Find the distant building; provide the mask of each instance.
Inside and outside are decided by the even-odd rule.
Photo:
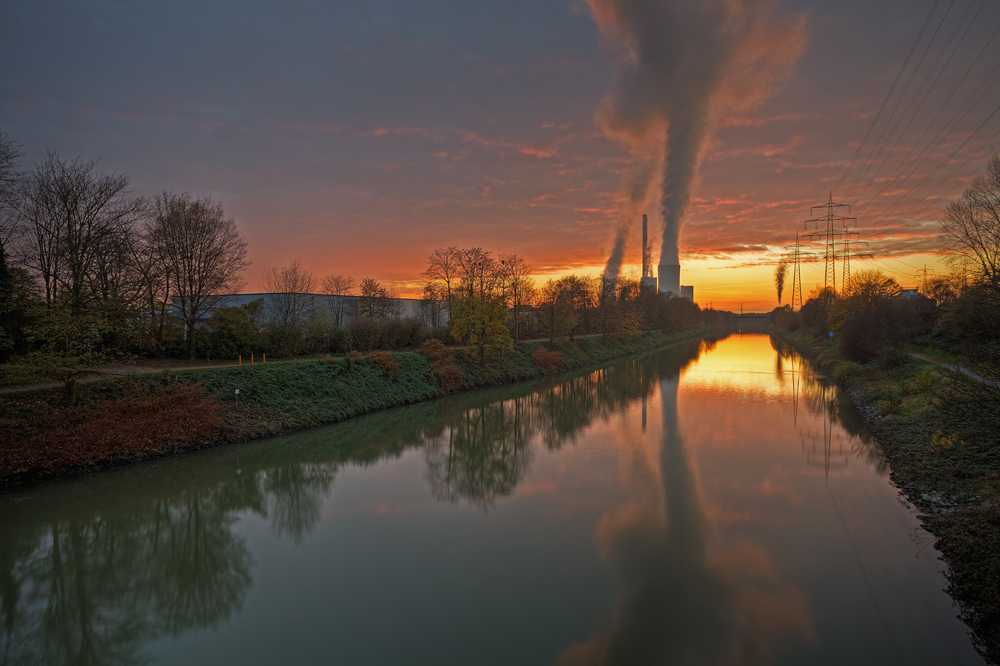
[[[915,288],[910,289],[902,289],[894,295],[894,298],[901,299],[926,299],[927,297],[920,293],[919,289]]]
[[[398,318],[415,318],[421,320],[432,329],[448,325],[448,316],[444,301],[426,301],[422,299],[396,298],[377,299],[381,309],[390,311],[390,316]],[[318,315],[333,318],[337,298],[342,300],[342,325],[346,325],[358,317],[360,312],[364,309],[363,297],[351,295],[338,296],[311,294],[296,294],[305,300],[304,310],[307,316]],[[215,310],[222,307],[238,307],[257,301],[262,301],[264,316],[272,309],[272,302],[276,296],[284,296],[288,294],[256,293],[219,296],[217,304],[206,314],[199,319],[199,326],[213,316]],[[180,316],[179,300],[175,297],[174,302],[175,315]]]
[[[681,297],[685,298],[692,302],[694,302],[693,294],[694,290],[694,286],[692,285],[684,286],[686,285],[681,285],[680,289],[680,293]]]

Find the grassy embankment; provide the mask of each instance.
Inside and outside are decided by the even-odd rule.
[[[0,485],[71,471],[80,471],[227,442],[244,441],[333,422],[366,413],[440,397],[445,394],[431,370],[429,359],[416,351],[391,354],[399,370],[391,371],[366,360],[356,361],[345,358],[164,373],[109,380],[78,386],[78,407],[69,410],[62,406],[62,388],[0,395]],[[671,335],[655,332],[626,341],[604,340],[599,337],[516,344],[514,351],[480,365],[461,350],[453,352],[454,361],[463,371],[454,392],[527,380],[628,356],[707,333],[712,327],[701,327]],[[564,353],[559,367],[547,370],[532,363],[532,354],[540,347]]]
[[[798,332],[782,334],[786,341],[817,363],[823,372],[835,378],[848,392],[867,419],[891,467],[893,480],[922,512],[925,526],[938,538],[936,543],[948,565],[949,594],[960,604],[962,618],[972,630],[977,649],[992,663],[1000,663],[1000,393],[932,364],[913,359],[893,366],[875,361],[864,366],[841,359],[836,342]]]

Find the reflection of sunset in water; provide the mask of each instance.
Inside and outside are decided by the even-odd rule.
[[[260,442],[238,445],[0,493],[0,654],[4,663],[103,664],[227,662],[244,664],[317,663],[508,666],[512,664],[756,666],[927,664],[950,666],[979,663],[946,594],[933,549],[886,479],[885,464],[848,403],[793,352],[763,335],[732,336],[716,341],[682,343],[657,352],[534,382],[463,393]]]
[[[783,580],[765,549],[747,541],[725,542],[702,511],[700,487],[687,455],[678,424],[676,378],[660,380],[663,427],[659,458],[650,460],[645,449],[633,459],[651,464],[633,464],[627,480],[635,500],[604,515],[598,525],[595,537],[603,558],[615,569],[619,586],[612,625],[599,628],[589,640],[571,647],[560,656],[560,666],[581,666],[684,663],[745,665],[769,663],[776,648],[785,641],[813,639],[810,609],[801,592]]]

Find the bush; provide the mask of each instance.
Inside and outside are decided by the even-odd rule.
[[[1000,329],[1000,295],[988,287],[980,286],[968,291],[942,308],[942,314],[935,327],[935,332],[949,341],[969,345],[987,344],[997,340]]]
[[[846,379],[857,376],[863,372],[863,366],[859,363],[852,361],[842,361],[844,362],[837,363],[832,372],[833,377],[838,380]]]
[[[259,299],[240,306],[217,308],[208,322],[210,352],[215,358],[234,359],[241,355],[248,356],[253,353],[259,353],[271,351],[265,347],[267,340],[258,334],[259,328],[258,323],[261,316],[262,300]],[[209,349],[205,347],[204,352],[209,354]]]
[[[565,356],[562,352],[556,351],[550,351],[540,346],[536,350],[532,356],[532,363],[536,366],[546,370],[556,369],[562,366]]]
[[[379,367],[385,370],[394,378],[398,375],[399,365],[394,361],[393,356],[390,352],[382,350],[377,350],[370,353],[367,358],[367,362],[372,365]]]
[[[376,319],[368,317],[361,317],[350,322],[347,326],[346,336],[349,342],[349,346],[365,350],[384,349],[401,349],[411,347],[418,347],[424,339],[424,323],[419,319],[414,318],[394,319]]]
[[[909,339],[922,331],[923,325],[921,314],[922,303],[897,299],[883,299],[867,310],[861,309],[848,313],[840,328],[840,352],[846,359],[862,363],[866,363],[877,357],[889,366],[896,365],[907,358],[906,347]]]
[[[426,356],[430,362],[427,370],[434,376],[441,390],[446,391],[451,390],[457,387],[463,376],[462,368],[454,362],[453,353],[440,340],[432,338],[424,341],[420,353]]]
[[[878,401],[876,406],[880,414],[884,416],[888,416],[896,413],[901,403],[898,399],[884,399]]]
[[[221,426],[221,404],[216,396],[206,394],[206,387],[203,383],[169,385],[157,390],[139,382],[124,383],[125,397],[103,401],[94,406],[47,410],[45,416],[30,425],[7,429],[0,436],[0,477],[26,470],[56,469],[91,462],[128,458],[212,436]]]

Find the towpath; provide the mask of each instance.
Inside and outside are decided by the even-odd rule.
[[[961,366],[944,362],[924,354],[911,352],[910,356],[926,362],[934,364],[946,369],[963,375],[983,384],[989,386],[996,388],[1000,388],[1000,381],[994,380],[981,375]]]

